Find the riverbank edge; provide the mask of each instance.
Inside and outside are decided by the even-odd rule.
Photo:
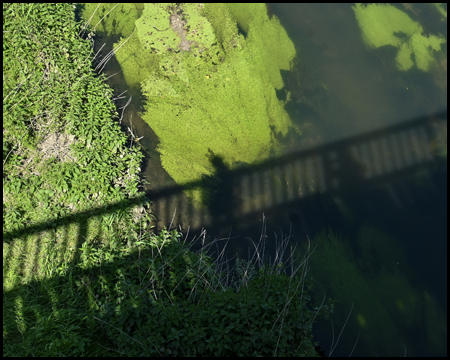
[[[149,213],[144,220],[141,215],[146,202],[137,203],[132,209],[127,201],[137,193],[140,154],[130,148],[124,135],[117,126],[111,125],[111,114],[117,116],[112,99],[112,90],[105,85],[100,77],[96,77],[90,66],[92,57],[89,42],[78,38],[69,30],[82,30],[74,24],[73,11],[70,4],[47,4],[37,8],[32,5],[17,4],[4,7],[4,18],[23,27],[23,35],[35,34],[41,29],[37,43],[43,43],[41,49],[29,48],[32,60],[15,56],[21,68],[27,71],[6,74],[11,78],[17,76],[20,81],[16,86],[9,81],[4,88],[4,109],[7,113],[4,129],[4,226],[3,260],[4,288],[4,355],[58,356],[65,355],[115,355],[115,350],[101,347],[105,334],[96,331],[99,323],[84,316],[83,310],[94,308],[99,294],[93,293],[92,276],[82,277],[73,266],[79,259],[87,269],[96,264],[101,277],[103,256],[119,253],[126,254],[141,238],[137,231],[149,228]],[[44,50],[45,29],[64,38],[75,39],[78,49],[67,48],[57,39],[51,39],[61,57]],[[17,107],[28,112],[39,99],[44,104],[63,106],[58,113],[57,109],[38,108],[52,116],[35,116],[24,118],[14,117]],[[79,94],[80,103],[88,107],[97,101],[104,106],[106,116],[102,117],[92,109],[76,113],[77,98]],[[89,81],[83,84],[85,92],[80,94],[74,77],[75,69],[88,71],[84,75]],[[70,87],[58,103],[57,86]],[[104,193],[89,191],[96,186],[97,179],[108,192]],[[107,172],[110,165],[116,165],[121,172]],[[64,23],[66,32],[58,33],[59,22]],[[14,70],[13,58],[7,53],[11,63],[7,70]],[[43,96],[35,100],[37,86]],[[51,87],[40,87],[43,78]],[[64,65],[74,64],[71,74]],[[118,212],[106,211],[119,204]],[[22,50],[27,48],[14,43],[15,48]],[[11,41],[6,50],[13,52]],[[16,95],[23,96],[20,100],[13,100]],[[109,137],[113,144],[103,141]],[[168,239],[167,232],[160,239]],[[96,89],[98,96],[93,100]],[[65,204],[72,204],[67,210]],[[90,57],[75,56],[82,54]]]

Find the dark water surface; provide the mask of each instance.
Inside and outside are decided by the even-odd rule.
[[[319,321],[315,335],[325,353],[335,356],[443,356],[447,354],[447,115],[447,54],[440,58],[436,67],[429,73],[413,70],[401,73],[394,65],[394,57],[389,49],[370,50],[364,45],[351,5],[295,4],[271,4],[268,12],[277,15],[297,48],[299,60],[294,71],[283,73],[287,89],[292,93],[292,100],[286,107],[292,121],[305,131],[301,137],[292,132],[283,141],[285,155],[262,164],[228,171],[219,158],[214,160],[218,175],[208,183],[214,192],[212,205],[205,209],[195,209],[180,189],[162,167],[156,147],[159,139],[139,116],[143,100],[138,90],[127,88],[114,57],[103,70],[108,76],[119,72],[108,80],[117,95],[126,90],[126,98],[117,100],[120,108],[133,96],[124,112],[122,123],[125,129],[130,128],[139,140],[146,156],[143,168],[148,196],[152,200],[158,228],[171,224],[196,235],[204,226],[211,237],[234,237],[227,244],[227,253],[244,257],[254,249],[250,238],[258,242],[265,224],[267,254],[274,256],[277,241],[290,234],[289,243],[298,247],[297,253],[304,253],[308,238],[317,247],[310,261],[310,273],[316,280],[316,298],[332,297],[338,300],[332,319]],[[421,4],[413,9],[423,21],[421,26],[434,22]],[[96,51],[105,42],[104,55],[110,50],[115,39],[96,38]],[[347,324],[332,352],[350,311]],[[287,96],[282,90],[279,97]]]

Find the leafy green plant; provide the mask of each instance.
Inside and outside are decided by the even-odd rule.
[[[204,252],[194,253],[182,242],[180,232],[165,230],[158,234],[150,234],[152,218],[148,212],[144,194],[138,191],[141,154],[120,130],[111,90],[93,70],[91,40],[81,38],[82,26],[76,22],[72,4],[3,4],[4,53],[3,86],[4,127],[3,230],[3,355],[8,356],[78,356],[147,355],[214,355],[313,354],[309,338],[281,339],[280,334],[294,334],[293,327],[280,326],[280,319],[292,326],[279,305],[298,315],[311,316],[302,326],[308,330],[319,311],[306,312],[307,294],[301,292],[303,301],[293,307],[287,297],[297,292],[287,287],[296,282],[238,260],[234,287],[227,284],[225,274],[215,260]],[[130,17],[144,8],[122,6]],[[132,211],[136,206],[145,208],[143,215],[138,216]],[[93,207],[106,210],[87,218]],[[233,44],[223,44],[223,51],[232,51]],[[35,232],[28,235],[26,229],[37,225]],[[217,37],[224,39],[230,34],[225,31]],[[62,216],[72,219],[66,223],[59,221]],[[131,30],[121,26],[124,37]],[[179,79],[186,79],[180,67]],[[278,281],[285,286],[272,288]],[[99,27],[105,25],[99,17]],[[205,20],[191,18],[192,22]]]
[[[103,81],[103,75],[98,76],[91,67],[92,51],[91,40],[79,38],[82,26],[75,21],[73,7],[69,4],[52,4],[39,6],[22,4],[5,4],[3,8],[4,14],[4,63],[3,74],[4,116],[4,216],[3,229],[6,233],[19,228],[25,223],[30,225],[54,220],[58,217],[96,206],[104,206],[114,201],[122,201],[137,195],[139,165],[143,155],[136,149],[126,145],[128,139],[121,131],[118,122],[112,120],[118,115],[112,99],[113,92]],[[130,212],[121,218],[122,222],[130,221],[133,216]],[[27,214],[20,225],[16,217],[18,213]]]
[[[97,75],[91,66],[93,56],[91,40],[80,37],[81,25],[75,21],[74,6],[70,4],[3,4],[4,61],[3,72],[3,196],[4,356],[56,356],[109,354],[97,342],[97,337],[86,316],[89,307],[84,294],[76,286],[75,250],[82,238],[88,245],[94,242],[106,244],[114,230],[124,234],[131,229],[136,232],[136,218],[127,202],[131,197],[142,198],[143,194],[136,191],[140,183],[138,175],[142,154],[130,145],[126,135],[121,132],[112,98],[113,91],[105,84],[103,75]],[[123,201],[121,209],[111,216],[107,214],[85,221],[79,213],[84,210],[109,206],[119,200]],[[18,230],[29,228],[37,225],[42,231],[32,235],[22,235]],[[60,217],[78,218],[80,223],[61,224]],[[60,307],[62,303],[66,308],[63,312]]]
[[[285,275],[283,263],[273,266],[267,264],[256,270],[256,264],[240,259],[236,261],[234,278],[231,285],[227,285],[225,273],[219,270],[220,266],[203,252],[193,253],[186,244],[179,241],[181,233],[164,231],[157,235],[145,235],[130,247],[118,242],[111,248],[92,248],[84,246],[79,267],[89,272],[89,284],[85,279],[78,284],[89,295],[93,315],[109,340],[109,344],[118,351],[133,356],[317,356],[312,338],[312,326],[318,318],[332,311],[332,303],[312,307],[309,292],[311,283],[305,280],[304,274],[293,276]]]

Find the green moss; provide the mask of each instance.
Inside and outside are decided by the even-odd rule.
[[[269,20],[266,13],[265,19],[249,24],[249,33],[246,41],[238,32],[235,21],[224,5],[206,5],[203,11],[196,7],[183,7],[184,18],[190,26],[185,39],[196,42],[191,45],[191,51],[174,52],[167,49],[160,54],[160,67],[142,82],[142,91],[148,100],[142,117],[152,128],[160,139],[159,149],[163,166],[179,185],[196,181],[207,175],[212,175],[214,171],[210,161],[209,150],[222,158],[229,168],[237,161],[250,163],[266,158],[274,142],[271,126],[280,134],[286,134],[291,123],[283,108],[284,104],[277,99],[275,89],[283,86],[279,68],[289,68],[289,62],[295,55],[294,47],[276,19]],[[285,63],[281,64],[271,52],[275,45],[269,48],[267,36],[272,31],[276,32],[271,40],[276,41],[285,36],[284,42],[292,45],[284,53]],[[190,194],[199,202],[204,197],[198,189]]]
[[[447,14],[446,5],[445,7],[443,3],[433,3],[432,6],[435,6],[437,10],[441,13],[442,16],[442,20],[445,20],[447,18]]]
[[[446,42],[445,39],[440,38],[436,36],[431,35],[430,37],[426,37],[416,33],[412,36],[410,41],[412,50],[415,56],[416,64],[418,68],[424,71],[429,71],[430,67],[434,62],[434,57],[436,52],[439,52],[441,48],[440,45]]]
[[[402,44],[396,58],[397,66],[399,70],[406,71],[414,66],[414,63],[412,59],[412,51],[411,46],[407,43],[403,43],[405,44]]]
[[[205,15],[198,4],[187,4],[182,5],[182,14],[181,19],[186,22],[185,30],[186,40],[193,42],[191,51],[195,53],[200,53],[212,47],[216,42],[218,40],[216,36],[216,30]],[[223,22],[228,22],[228,18],[224,17]],[[220,4],[218,4],[217,9],[220,9]],[[226,32],[225,27],[222,31]]]
[[[135,21],[138,37],[140,41],[141,47],[149,52],[152,52],[158,54],[165,51],[169,48],[175,48],[179,45],[180,41],[177,37],[177,35],[172,29],[170,25],[170,12],[166,5],[160,4],[145,4],[143,13],[141,17]]]
[[[82,18],[89,22],[91,31],[105,35],[119,35],[127,38],[133,31],[135,26],[134,21],[141,16],[143,8],[143,4],[124,3],[120,4],[108,4],[103,3],[99,4],[95,3],[85,3],[81,14]]]
[[[291,62],[295,55],[295,48],[292,42],[276,16],[269,19],[267,14],[267,10],[264,4],[229,4],[230,12],[240,27],[246,31],[248,40],[247,43],[251,48],[250,50],[254,58],[260,61],[258,68],[263,73],[267,74],[271,82],[276,89],[281,89],[283,85],[279,70],[290,70]]]
[[[143,13],[141,17],[135,21],[136,27],[142,50],[162,55],[166,53],[176,53],[181,49],[186,50],[190,50],[194,53],[201,53],[209,48],[217,41],[212,27],[205,17],[200,15],[200,8],[194,4],[185,4],[182,8],[165,4],[145,4]]]
[[[208,148],[217,156],[221,156],[230,168],[235,161],[252,162],[267,154],[270,148],[271,134],[267,112],[269,103],[260,101],[271,95],[264,88],[264,84],[261,78],[253,76],[252,69],[244,59],[236,59],[232,68],[226,62],[218,66],[217,72],[209,72],[202,67],[198,67],[195,60],[188,55],[176,57],[176,59],[183,57],[189,84],[175,75],[165,77],[167,84],[172,83],[177,92],[175,97],[171,91],[163,92],[159,97],[153,89],[160,84],[151,77],[143,85],[142,89],[149,101],[145,107],[147,111],[142,117],[148,122],[157,134],[161,142],[159,146],[163,166],[176,181],[181,184],[198,180],[203,175],[212,175],[213,170],[208,156]],[[240,99],[245,99],[245,103]]]
[[[275,133],[285,135],[292,124],[284,108],[285,103],[278,100],[275,90],[284,87],[279,70],[289,70],[291,62],[296,54],[294,46],[276,16],[269,19],[265,4],[226,5],[222,4],[161,4],[145,4],[138,18],[139,10],[116,14],[116,9],[101,22],[102,31],[123,36],[114,47],[126,81],[129,86],[141,86],[142,92],[147,98],[142,117],[152,128],[159,138],[162,165],[178,184],[185,184],[213,174],[214,169],[211,164],[210,151],[216,156],[220,156],[228,167],[232,168],[235,162],[252,163],[266,158],[277,143]],[[190,194],[199,202],[206,195],[197,190]],[[92,20],[108,11],[111,7],[101,6]],[[84,17],[93,12],[91,5],[87,5]],[[120,30],[123,22],[130,26],[127,31]],[[135,25],[134,34],[130,23]],[[131,38],[124,38],[132,33]]]
[[[115,57],[121,65],[126,83],[131,87],[140,87],[140,82],[147,77],[158,67],[159,61],[158,57],[150,52],[141,51],[141,44],[137,33],[135,32],[121,48],[116,51]],[[122,41],[114,45],[115,50],[116,49],[127,40],[123,39]]]
[[[214,29],[214,32],[218,42],[226,53],[232,52],[237,44],[241,45],[241,43],[238,32],[236,21],[230,16],[228,8],[225,4],[206,4],[204,9],[202,13]]]
[[[403,43],[402,38],[399,34],[403,34],[410,36],[422,30],[420,25],[410,19],[408,15],[391,5],[383,5],[373,4],[366,6],[357,3],[353,8],[360,27],[363,33],[365,41],[372,46],[377,48],[386,45],[391,45],[398,47]]]
[[[231,15],[236,21],[238,25],[246,35],[249,31],[249,27],[254,19],[268,19],[267,13],[267,9],[265,5],[260,3],[254,3],[250,4],[244,3],[234,3],[226,5]]]
[[[418,69],[425,71],[429,71],[437,53],[441,50],[439,46],[447,41],[443,37],[431,36],[427,37],[422,35],[423,29],[420,24],[414,21],[405,13],[391,5],[372,4],[365,6],[357,3],[353,8],[364,38],[365,42],[371,47],[377,48],[388,45],[393,46],[399,49],[396,61],[399,70],[406,71],[413,67],[414,63],[413,58]]]

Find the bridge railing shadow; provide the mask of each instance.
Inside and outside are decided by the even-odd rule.
[[[175,186],[147,193],[147,197],[153,204],[153,211],[157,218],[157,229],[166,226],[190,228],[191,235],[207,227],[226,228],[233,222],[245,223],[253,216],[288,207],[290,203],[297,203],[317,193],[331,193],[343,191],[359,191],[364,188],[397,181],[403,177],[411,176],[420,166],[434,167],[447,162],[436,155],[436,146],[446,146],[446,132],[447,112],[432,116],[433,121],[428,117],[424,117],[348,139],[324,145],[233,170],[228,169],[219,157],[212,159],[216,172],[212,179],[205,178],[182,186]],[[74,247],[74,255],[68,266],[74,266],[80,255],[80,248],[87,237],[91,220],[97,218],[142,205],[143,198],[137,197],[128,200],[63,217],[55,221],[45,222],[9,232],[3,233],[3,241],[13,245],[15,240],[20,239],[25,242],[32,237],[38,237],[32,248],[25,246],[27,262],[38,266],[40,258],[45,257],[44,248],[40,246],[40,234],[56,231],[60,228],[77,227],[76,239],[64,239]],[[203,187],[208,184],[209,205],[196,208],[183,191],[187,188]],[[4,251],[3,266],[5,270],[20,273],[25,265],[10,251]],[[19,294],[20,286],[33,286],[44,280],[34,280],[26,285],[19,284],[4,293]]]
[[[228,169],[220,157],[214,157],[213,162],[216,174],[210,178],[187,185],[192,187],[203,186],[209,190],[209,205],[201,208],[195,206],[183,193],[183,187],[172,187],[148,193],[148,198],[152,201],[154,212],[158,218],[157,227],[161,228],[171,223],[184,229],[199,230],[203,227],[211,227],[224,230],[232,224],[244,222],[246,218],[270,212],[271,209],[281,209],[318,194],[337,194],[349,192],[355,193],[378,186],[390,187],[403,179],[413,176],[419,169],[433,168],[447,161],[437,155],[437,148],[446,149],[446,135],[447,113],[443,112],[430,117],[422,117],[396,125],[376,130],[357,136],[286,155],[232,170]]]
[[[187,184],[169,187],[147,193],[147,199],[153,203],[153,213],[157,216],[156,227],[157,231],[171,224],[175,227],[182,223],[184,228],[189,227],[194,231],[219,223],[242,220],[246,216],[266,212],[275,207],[304,199],[317,193],[333,193],[348,190],[353,191],[395,181],[414,173],[418,167],[434,166],[443,159],[436,156],[436,146],[446,147],[447,111],[429,117],[423,117],[347,139],[334,142],[232,170],[227,168],[220,157],[215,157],[212,162],[216,170],[213,181],[203,179]],[[142,205],[142,198],[137,197],[117,203],[72,214],[47,223],[43,223],[4,233],[3,241],[45,231],[75,223],[79,225],[79,238],[85,238],[89,219],[114,213],[118,211]],[[209,205],[200,207],[194,205],[183,191],[189,188],[204,188],[209,194]]]

